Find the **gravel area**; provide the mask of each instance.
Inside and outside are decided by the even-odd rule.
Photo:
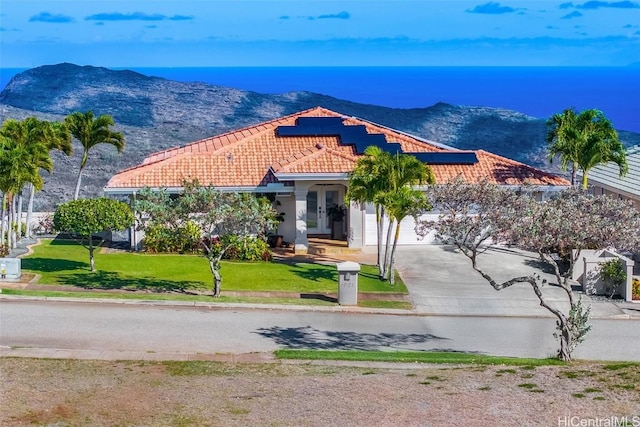
[[[238,364],[207,362],[123,362],[0,358],[0,426],[238,426],[257,425],[280,426],[515,426],[614,425],[606,424],[562,424],[563,420],[608,420],[625,418],[631,423],[640,424],[640,370],[637,365],[615,365],[607,369],[601,364],[577,364],[559,367],[451,366],[432,365],[411,369],[379,369],[280,363]]]

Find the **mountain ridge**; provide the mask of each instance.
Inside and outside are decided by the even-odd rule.
[[[73,111],[93,111],[96,115],[109,114],[114,117],[116,128],[124,133],[127,144],[124,156],[118,156],[113,147],[101,147],[91,153],[83,179],[82,196],[92,196],[100,194],[109,177],[119,170],[140,163],[147,154],[319,106],[347,115],[354,116],[427,139],[462,149],[482,149],[538,167],[551,170],[544,153],[545,120],[506,109],[477,106],[457,106],[441,102],[425,108],[400,109],[353,102],[307,91],[290,92],[272,95],[198,82],[179,82],[157,77],[147,76],[131,70],[112,70],[107,68],[64,63],[33,68],[15,75],[0,94],[0,117],[20,119],[32,115],[50,120],[61,120]],[[55,170],[45,178],[45,189],[36,196],[36,208],[52,209],[58,201],[71,199],[79,164],[80,149],[76,141],[73,159],[54,154]],[[627,145],[640,144],[640,134],[622,132],[621,138]]]

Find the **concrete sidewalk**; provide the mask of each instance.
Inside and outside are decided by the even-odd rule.
[[[481,276],[472,267],[469,259],[452,247],[433,245],[397,247],[396,266],[409,291],[417,313],[436,315],[476,316],[539,317],[554,317],[548,310],[540,306],[539,300],[528,283],[519,284],[497,291]],[[478,265],[498,283],[534,272],[546,279],[549,284],[557,282],[552,272],[544,270],[545,265],[540,262],[536,254],[507,248],[493,248],[478,256]],[[640,304],[592,297],[577,291],[573,294],[582,300],[584,304],[591,307],[591,317],[596,318],[640,318]],[[566,312],[568,305],[566,293],[560,286],[547,285],[542,290],[545,298],[549,304]],[[376,250],[367,247],[367,251]]]

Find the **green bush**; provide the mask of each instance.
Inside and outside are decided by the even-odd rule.
[[[249,236],[247,237],[230,236],[225,239],[224,245],[231,243],[231,245],[224,254],[223,259],[231,260],[250,261],[266,261],[271,260],[271,252],[267,243],[264,239]]]
[[[632,282],[632,299],[635,300],[640,300],[640,279],[636,278],[634,278]]]
[[[618,287],[626,281],[626,270],[622,260],[618,258],[615,258],[601,264],[600,269],[602,279],[606,282],[611,285],[610,292],[610,298],[617,292]]]
[[[9,249],[7,245],[6,244],[4,245],[0,245],[0,257],[7,257],[9,253]]]
[[[201,233],[200,228],[194,223],[190,221],[183,226],[175,228],[162,225],[151,225],[146,229],[145,236],[145,251],[153,253],[192,253],[197,252]]]

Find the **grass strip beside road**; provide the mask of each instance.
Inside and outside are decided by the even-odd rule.
[[[270,297],[246,297],[224,296],[224,294],[217,299],[207,295],[167,294],[145,293],[123,293],[91,292],[76,292],[11,289],[2,289],[2,295],[9,295],[52,298],[73,298],[115,300],[150,301],[165,301],[196,302],[216,304],[232,303],[247,304],[266,304],[334,307],[337,303],[321,298],[292,298]],[[358,306],[370,308],[388,309],[409,310],[413,308],[409,302],[401,301],[370,300],[368,301],[359,301]]]
[[[557,359],[516,358],[484,355],[471,353],[449,352],[429,352],[407,351],[390,352],[384,351],[366,351],[348,350],[344,351],[314,350],[282,349],[275,351],[275,356],[280,359],[313,360],[371,361],[403,363],[461,364],[489,365],[536,366],[559,365],[567,364]]]

